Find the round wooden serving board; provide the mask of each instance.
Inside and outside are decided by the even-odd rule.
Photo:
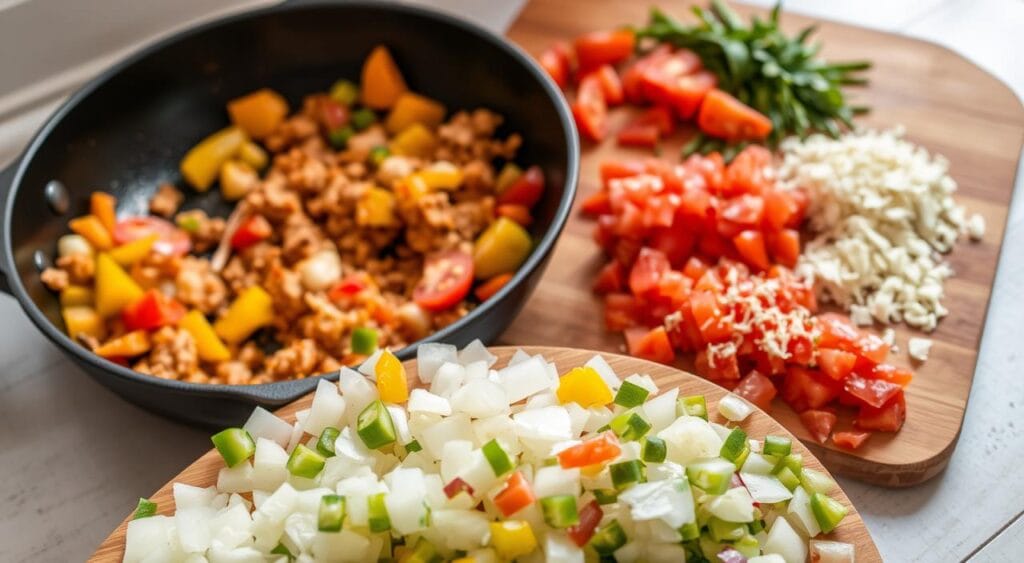
[[[702,394],[707,397],[711,421],[726,422],[718,413],[716,406],[719,399],[726,394],[725,390],[697,376],[660,364],[620,355],[601,353],[620,376],[636,373],[646,373],[652,377],[662,391],[678,386],[687,395]],[[172,485],[177,482],[202,487],[215,486],[219,470],[225,465],[218,453],[212,449],[147,498],[158,504],[158,514],[170,514],[174,512]],[[838,528],[826,538],[850,543],[855,546],[857,563],[881,561],[880,556],[863,521],[845,494],[837,488],[831,495],[848,508],[850,512]],[[531,355],[540,354],[557,365],[560,374],[583,364],[598,352],[575,349],[537,346],[522,348]],[[89,560],[97,562],[118,562],[122,560],[126,531],[129,515],[99,547]],[[792,437],[791,433],[763,412],[758,409],[740,425],[753,438],[761,438],[768,434]],[[311,394],[277,410],[276,414],[290,423],[294,422],[296,412],[310,407],[313,398]],[[805,465],[818,470],[827,472],[820,463],[798,440],[793,439],[794,453],[803,454]],[[490,350],[499,357],[496,366],[504,366],[515,351],[514,347],[495,347]],[[415,359],[405,362],[410,385],[418,385]]]
[[[988,226],[981,242],[962,241],[947,258],[957,275],[946,283],[943,303],[950,311],[933,334],[926,335],[902,325],[895,325],[900,353],[891,355],[895,364],[912,367],[917,375],[906,391],[908,417],[900,433],[876,433],[859,449],[853,452],[815,443],[791,408],[777,399],[771,414],[806,443],[833,472],[885,486],[912,486],[938,474],[946,465],[956,445],[967,404],[1003,235],[1024,133],[1024,108],[1010,89],[989,74],[944,47],[896,35],[789,14],[783,11],[782,26],[791,33],[813,23],[819,24],[814,40],[823,42],[822,56],[831,60],[871,60],[875,65],[866,75],[871,85],[852,89],[854,104],[868,104],[873,110],[858,123],[879,129],[905,125],[908,139],[948,158],[952,177],[959,183],[956,199],[970,213],[981,213]],[[562,344],[606,351],[623,351],[623,337],[604,330],[602,301],[590,288],[605,258],[591,237],[596,224],[575,210],[557,244],[547,273],[520,315],[498,341],[502,344]],[[530,0],[507,36],[535,56],[556,41],[570,40],[585,32],[645,24],[652,5],[683,21],[694,22],[690,7],[708,1],[660,0],[641,2],[615,0]],[[598,167],[603,160],[651,157],[652,151],[617,147],[613,135],[637,110],[617,107],[609,114],[609,139],[599,145],[584,143],[578,201],[600,189]],[[935,341],[928,361],[916,366],[905,353],[910,336],[927,336]],[[687,133],[677,133],[661,145],[662,158],[676,159]],[[736,4],[732,6],[743,15],[767,15],[765,10]],[[843,413],[836,430],[849,428],[851,417]],[[693,369],[686,359],[675,364],[683,369]]]

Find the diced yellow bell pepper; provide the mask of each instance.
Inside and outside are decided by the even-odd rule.
[[[529,554],[537,548],[537,542],[530,525],[527,521],[490,522],[491,536],[491,543],[500,556],[509,560]]]
[[[509,162],[505,164],[495,181],[495,193],[500,195],[506,189],[519,179],[522,174],[522,169],[514,163]]]
[[[385,124],[387,131],[392,134],[396,134],[404,130],[414,123],[419,123],[431,129],[436,128],[444,119],[447,110],[444,105],[434,100],[412,92],[404,92],[399,96],[387,118]]]
[[[464,177],[462,172],[458,167],[451,163],[445,161],[441,161],[433,164],[429,167],[415,174],[417,177],[421,178],[428,187],[433,190],[453,190],[461,186]]]
[[[560,403],[564,404],[574,402],[585,408],[607,405],[613,401],[613,396],[611,390],[595,369],[589,367],[576,367],[560,378],[556,394]]]
[[[590,478],[596,478],[606,466],[606,463],[598,463],[590,465],[580,468],[580,474]]]
[[[435,145],[436,141],[434,134],[421,124],[415,123],[402,131],[391,141],[390,149],[393,154],[404,156],[429,157]]]
[[[415,173],[404,178],[395,184],[395,192],[397,196],[403,200],[416,201],[431,191],[425,180],[419,174]]]
[[[126,306],[142,297],[144,291],[134,279],[120,267],[108,253],[100,253],[97,258],[95,272],[95,299],[97,312],[104,318],[117,314]]]
[[[386,47],[379,45],[374,48],[365,61],[361,75],[361,96],[363,104],[370,108],[379,110],[392,107],[401,95],[408,90],[407,86],[397,65]]]
[[[397,220],[395,213],[396,201],[393,193],[385,189],[373,187],[364,194],[357,203],[356,214],[356,223],[361,226],[384,227],[395,225]]]
[[[125,267],[130,266],[139,261],[148,255],[156,241],[159,239],[159,235],[153,234],[135,240],[124,244],[110,250],[109,254],[111,258],[120,265]]]
[[[106,328],[103,319],[92,307],[80,305],[68,306],[62,308],[62,315],[67,333],[74,340],[83,334],[101,340],[106,337]]]
[[[105,358],[128,358],[137,356],[148,352],[151,346],[148,332],[140,330],[130,332],[104,343],[96,348],[94,352],[98,355]]]
[[[229,360],[232,354],[217,335],[213,328],[202,313],[196,310],[192,310],[185,315],[179,323],[179,327],[189,333],[194,339],[200,359],[209,362],[219,362]]]
[[[514,272],[526,259],[532,248],[532,241],[529,234],[523,227],[507,218],[501,216],[489,226],[475,241],[473,254],[475,275],[477,279],[488,279],[498,274]]]
[[[381,354],[375,366],[375,373],[379,395],[381,400],[387,403],[399,404],[407,401],[409,396],[408,386],[405,369],[400,360],[389,350],[385,349]]]
[[[235,155],[248,138],[240,127],[231,126],[212,134],[201,141],[187,152],[180,164],[180,170],[186,181],[198,191],[206,191],[217,178],[223,164]]]
[[[116,199],[113,195],[103,192],[92,192],[90,199],[90,214],[97,217],[109,234],[113,235],[116,222]]]
[[[462,557],[452,560],[452,563],[477,563],[477,561],[475,557]]]
[[[251,286],[243,291],[231,304],[225,314],[214,323],[214,329],[216,334],[229,344],[237,344],[243,341],[257,330],[272,323],[274,316],[273,301],[271,296],[259,286]]]
[[[286,117],[289,111],[287,102],[280,94],[268,88],[264,88],[230,101],[227,105],[227,109],[233,123],[251,137],[261,139],[271,134]]]
[[[70,285],[61,291],[59,299],[62,307],[88,306],[91,307],[94,302],[94,293],[91,288],[80,286]]]
[[[246,163],[240,160],[229,160],[222,165],[220,172],[220,184],[222,195],[226,200],[233,201],[240,199],[256,187],[259,181],[259,177],[255,170]]]
[[[261,170],[267,166],[269,162],[269,157],[266,151],[253,141],[247,141],[239,148],[237,156],[239,160],[247,164],[253,169],[257,171]]]
[[[113,247],[113,239],[110,231],[108,231],[101,220],[92,214],[75,218],[69,221],[69,226],[72,231],[86,239],[95,248],[99,250],[105,250]]]

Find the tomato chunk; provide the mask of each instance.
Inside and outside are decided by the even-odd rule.
[[[734,393],[746,399],[753,404],[766,411],[770,409],[771,403],[777,393],[775,386],[769,378],[754,370],[744,376],[733,390]]]
[[[641,124],[633,123],[625,126],[617,135],[617,141],[620,146],[629,146],[645,148],[653,148],[657,146],[660,136],[659,131],[657,126],[652,124]]]
[[[889,402],[879,408],[868,405],[862,406],[854,422],[856,427],[863,430],[873,430],[895,432],[901,428],[906,418],[906,406],[904,394],[901,389]]]
[[[576,98],[571,107],[578,129],[584,138],[596,142],[603,140],[606,134],[607,126],[607,104],[604,97],[599,80],[594,76],[587,76],[581,82],[578,89]]]
[[[818,350],[818,363],[824,373],[835,380],[844,380],[852,371],[857,358],[854,354],[840,350],[823,348]]]
[[[568,85],[571,71],[570,48],[568,44],[563,42],[558,42],[553,45],[541,53],[537,59],[540,65],[560,88],[564,88]]]
[[[853,375],[846,379],[844,385],[844,390],[852,396],[856,398],[864,404],[876,408],[880,408],[890,401],[897,393],[902,393],[902,387],[894,383],[881,379],[866,379]]]
[[[669,364],[676,358],[670,342],[665,327],[659,327],[649,330],[639,327],[633,327],[625,331],[628,352],[633,356],[662,363]]]
[[[829,411],[811,409],[801,413],[800,418],[802,422],[814,439],[821,443],[825,443],[829,437],[834,426],[837,420],[837,415]]]
[[[835,432],[832,437],[833,441],[837,446],[848,449],[858,449],[870,436],[872,432],[851,430],[845,431]]]

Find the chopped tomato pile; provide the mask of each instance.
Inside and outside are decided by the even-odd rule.
[[[664,43],[636,57],[636,37],[631,30],[590,32],[577,38],[573,45],[559,42],[543,52],[537,60],[560,87],[567,88],[575,82],[576,95],[571,107],[581,135],[586,139],[600,143],[608,134],[607,117],[609,108],[627,103],[651,108],[617,132],[617,142],[624,146],[655,147],[662,138],[672,134],[677,120],[694,122],[703,134],[730,142],[756,141],[765,139],[772,131],[772,120],[718,88],[715,74],[703,68],[700,57],[689,49],[675,49]]]
[[[601,169],[603,190],[583,201],[584,211],[598,218],[594,237],[611,258],[595,281],[595,291],[604,295],[606,328],[624,333],[629,354],[665,363],[673,362],[676,352],[694,353],[697,374],[722,385],[766,410],[777,394],[799,414],[814,438],[824,443],[831,436],[840,447],[858,448],[873,431],[898,431],[907,414],[903,390],[913,373],[886,363],[889,347],[879,336],[858,329],[847,317],[832,313],[818,314],[813,288],[790,270],[800,255],[799,229],[807,201],[802,192],[777,189],[770,155],[763,147],[749,147],[726,167],[718,154],[692,157],[676,165],[653,159],[641,162],[605,162]],[[856,408],[855,429],[832,433],[838,419],[837,408]]]

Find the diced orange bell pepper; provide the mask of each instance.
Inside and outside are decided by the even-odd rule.
[[[404,178],[395,184],[395,194],[403,200],[416,201],[431,191],[430,187],[419,173],[414,173]]]
[[[397,219],[395,214],[396,202],[394,194],[386,189],[374,187],[368,190],[357,203],[356,212],[356,221],[359,226],[384,227],[395,225]]]
[[[268,88],[264,88],[230,101],[227,105],[228,112],[233,123],[251,137],[261,139],[271,134],[285,119],[289,110],[287,101],[278,93]]]
[[[404,92],[397,99],[386,120],[385,125],[388,132],[392,134],[397,134],[415,123],[419,123],[431,129],[436,128],[444,119],[447,110],[444,105],[434,100],[412,92]]]
[[[110,250],[109,254],[112,259],[120,265],[126,267],[130,266],[143,259],[152,249],[159,237],[156,233],[126,243]]]
[[[187,182],[198,191],[206,191],[218,177],[222,166],[238,152],[240,148],[248,139],[245,133],[241,128],[232,126],[211,134],[188,151],[180,164],[180,171]]]
[[[120,313],[124,307],[142,297],[143,289],[107,253],[100,253],[97,258],[95,273],[95,292],[96,310],[104,318]]]
[[[515,559],[533,552],[537,547],[537,540],[528,521],[516,521],[490,522],[491,542],[499,556],[507,560]]]
[[[92,307],[81,305],[67,306],[62,308],[62,315],[67,333],[73,340],[84,334],[100,340],[106,337],[106,327],[102,318]]]
[[[145,330],[137,330],[125,334],[116,338],[110,340],[97,347],[94,351],[97,355],[106,358],[128,358],[137,356],[148,352],[151,346],[149,335]]]
[[[391,152],[397,155],[405,156],[428,157],[437,142],[433,133],[420,123],[415,123],[399,133],[391,142],[390,147]]]
[[[214,323],[214,329],[217,335],[229,344],[237,344],[243,341],[257,330],[272,323],[274,316],[273,301],[271,296],[259,286],[251,286],[243,291],[231,304],[225,314]]]
[[[69,221],[69,226],[72,231],[88,240],[91,245],[99,250],[105,250],[111,248],[113,244],[111,232],[107,229],[99,218],[91,214],[75,218]]]
[[[364,62],[361,78],[361,94],[363,104],[373,109],[388,109],[394,105],[402,93],[408,90],[407,86],[401,73],[387,48],[381,45],[377,45]]]
[[[98,219],[112,237],[116,223],[116,199],[113,195],[103,192],[92,192],[90,199],[90,213]]]
[[[375,373],[379,395],[381,400],[387,403],[399,404],[407,401],[409,395],[408,384],[404,367],[401,362],[390,350],[383,350],[375,366]]]
[[[191,310],[181,320],[178,326],[190,334],[194,339],[200,359],[209,362],[219,362],[229,360],[231,355],[229,350],[217,335],[213,328],[202,313],[196,310]]]
[[[603,465],[619,456],[621,452],[619,440],[613,432],[608,431],[574,446],[562,450],[557,456],[560,466],[567,469],[572,468],[581,468],[585,471],[595,467],[599,473]]]
[[[500,274],[514,272],[526,259],[532,248],[532,241],[528,232],[520,225],[505,217],[500,217],[489,226],[476,240],[473,253],[474,271],[477,279],[487,279]]]
[[[576,367],[561,377],[556,394],[561,404],[575,402],[584,408],[607,405],[612,402],[613,398],[612,392],[596,370],[590,367]]]
[[[94,293],[91,288],[80,286],[70,285],[61,291],[59,299],[62,307],[88,306],[91,307],[94,302]]]
[[[473,294],[482,302],[490,298],[494,295],[512,279],[513,273],[504,273],[493,277],[477,287]]]
[[[515,471],[508,479],[504,487],[494,498],[494,503],[506,519],[535,502],[536,498],[521,471]]]

